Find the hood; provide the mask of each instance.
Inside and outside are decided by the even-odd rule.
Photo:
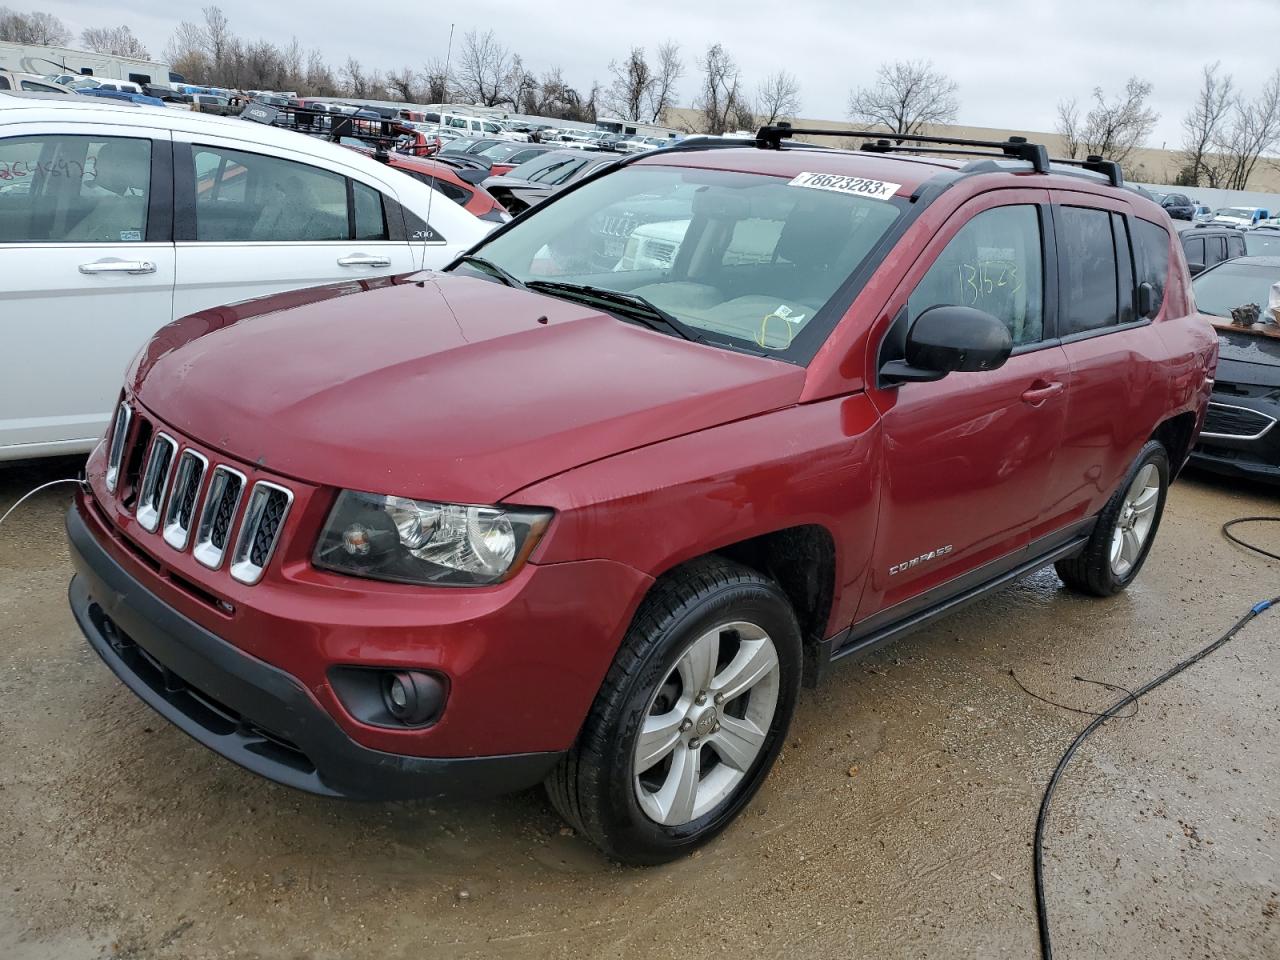
[[[379,493],[470,503],[494,502],[534,482],[613,454],[793,404],[802,392],[805,370],[794,365],[673,338],[572,303],[474,278],[423,274],[404,282],[336,286],[197,314],[164,329],[139,359],[131,381],[140,403],[176,430],[243,461],[304,481]]]

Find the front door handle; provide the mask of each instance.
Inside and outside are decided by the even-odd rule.
[[[1022,401],[1031,405],[1036,406],[1064,392],[1064,384],[1058,381],[1048,382],[1039,379],[1029,388],[1021,394]]]
[[[389,267],[391,263],[390,257],[362,254],[353,254],[338,258],[337,263],[342,266],[352,267],[356,266],[379,267]]]
[[[92,275],[106,273],[123,273],[135,275],[151,274],[157,272],[155,263],[148,261],[132,261],[113,258],[106,258],[93,262],[79,265],[79,273],[87,275]]]

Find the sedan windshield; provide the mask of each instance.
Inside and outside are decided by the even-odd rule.
[[[1280,266],[1271,266],[1228,261],[1215,268],[1200,275],[1193,282],[1194,298],[1201,311],[1221,317],[1230,318],[1232,309],[1249,304],[1257,305],[1265,314],[1273,285],[1280,281]]]
[[[792,185],[785,177],[643,164],[629,166],[584,185],[527,217],[483,246],[477,253],[511,278],[554,295],[587,299],[592,290],[627,295],[634,304],[643,301],[652,314],[666,315],[696,337],[804,363],[825,337],[821,323],[807,332],[815,317],[876,247],[900,215],[900,202]],[[474,273],[492,278],[494,273],[475,268]],[[622,302],[596,295],[595,301]]]

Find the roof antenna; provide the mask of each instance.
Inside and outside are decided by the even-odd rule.
[[[422,265],[426,270],[426,259],[429,239],[435,232],[431,224],[431,213],[435,194],[439,192],[436,183],[438,178],[432,173],[430,177],[431,181],[429,185],[431,193],[428,198],[426,227],[423,238],[424,250]],[[448,99],[448,78],[450,74],[451,51],[455,25],[451,22],[446,55],[446,59],[444,71],[444,97]],[[439,116],[437,123],[437,142],[440,143],[440,130],[439,125],[443,122],[444,104],[440,104]]]

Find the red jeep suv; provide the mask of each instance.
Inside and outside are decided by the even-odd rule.
[[[543,781],[557,810],[612,857],[635,864],[668,861],[716,835],[750,802],[782,747],[802,683],[815,683],[833,661],[867,651],[1049,563],[1070,589],[1107,597],[1134,580],[1154,542],[1168,487],[1199,433],[1216,363],[1216,338],[1188,296],[1188,270],[1165,213],[1106,161],[1050,162],[1042,146],[1022,142],[875,142],[859,150],[809,150],[782,127],[764,127],[756,141],[707,142],[626,158],[499,229],[445,272],[338,285],[206,311],[165,327],[133,363],[111,431],[92,456],[67,524],[75,566],[69,601],[90,644],[128,688],[195,739],[253,772],[322,795],[375,798],[519,790]],[[600,226],[607,223],[616,261],[600,264]]]

